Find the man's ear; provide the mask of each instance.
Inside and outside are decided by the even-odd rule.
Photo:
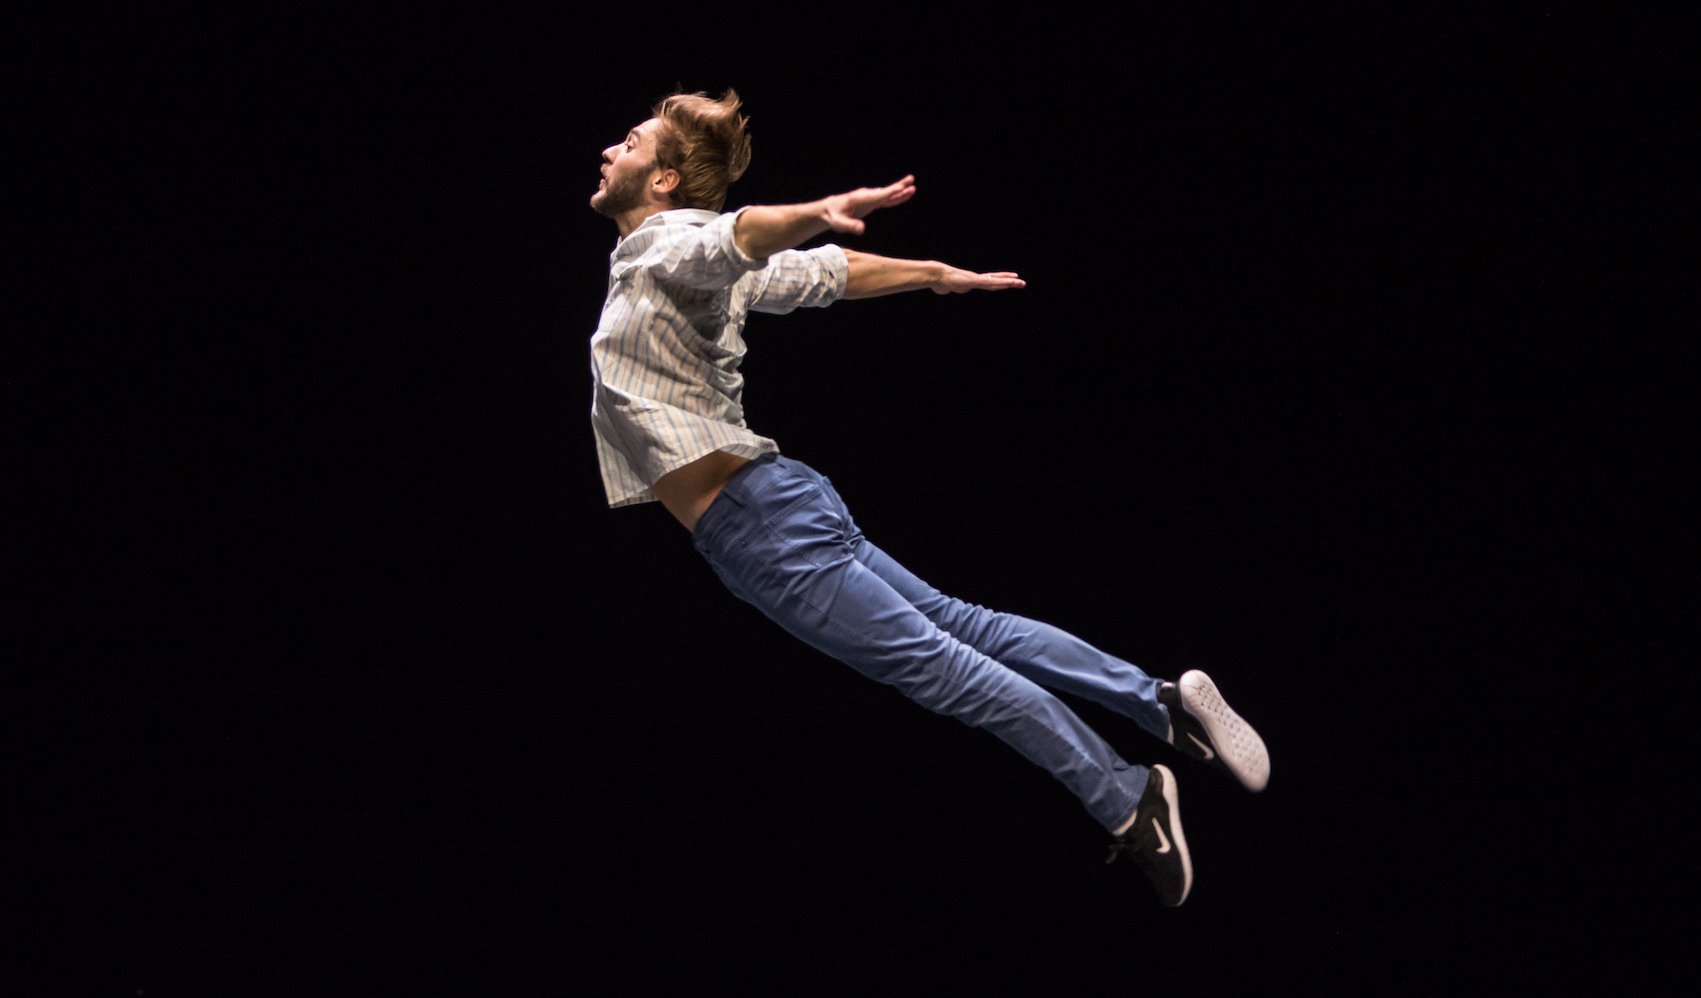
[[[672,193],[681,181],[679,173],[671,168],[665,168],[654,174],[651,180],[651,191],[670,200]]]

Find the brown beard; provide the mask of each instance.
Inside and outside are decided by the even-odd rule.
[[[614,218],[641,206],[647,175],[641,176],[635,173],[628,173],[621,182],[610,181],[607,187],[596,192],[590,199],[590,206],[605,217]]]

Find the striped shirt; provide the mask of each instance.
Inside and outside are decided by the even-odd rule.
[[[746,350],[741,334],[748,311],[786,313],[799,306],[827,306],[844,295],[849,266],[843,251],[835,245],[776,253],[764,260],[748,257],[733,242],[733,228],[738,212],[721,215],[702,209],[680,209],[654,214],[618,243],[612,254],[607,297],[591,347],[594,396],[591,414],[604,486],[611,508],[655,500],[650,486],[667,473],[718,450],[750,459],[779,449],[776,443],[747,429],[741,404],[743,378],[738,370]]]

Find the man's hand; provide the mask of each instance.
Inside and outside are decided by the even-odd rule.
[[[867,225],[861,220],[874,211],[903,204],[917,192],[913,174],[885,187],[863,188],[803,204],[748,207],[739,216],[733,230],[734,241],[745,254],[759,259],[795,246],[827,230],[862,235]],[[1023,288],[1026,283],[1013,272],[975,273],[934,261],[899,260],[844,249],[849,265],[845,298],[868,298],[928,287],[939,295],[981,290],[992,291]]]
[[[862,219],[875,210],[901,205],[913,196],[916,189],[913,174],[885,187],[861,189],[829,197],[820,202],[827,225],[834,231],[862,234],[867,226]]]
[[[894,184],[879,188],[864,188],[803,204],[772,206],[753,206],[743,210],[734,226],[734,240],[739,249],[751,257],[761,259],[783,250],[792,248],[828,229],[860,235],[866,227],[861,218],[878,209],[902,204],[915,194],[914,176],[907,176]]]
[[[934,293],[941,295],[979,290],[999,290],[1024,288],[1026,283],[1013,272],[998,272],[979,274],[940,263],[945,273],[930,286]]]
[[[938,294],[962,293],[975,290],[998,290],[1024,288],[1026,283],[1014,272],[974,273],[939,262],[889,258],[844,248],[849,268],[845,299],[868,298],[927,288]]]

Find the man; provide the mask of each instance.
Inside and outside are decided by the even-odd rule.
[[[592,416],[604,482],[611,507],[658,500],[693,536],[693,542],[728,588],[802,640],[933,710],[991,732],[1064,783],[1114,837],[1111,858],[1128,851],[1169,906],[1182,904],[1191,889],[1192,864],[1180,820],[1175,778],[1169,767],[1129,765],[1040,683],[1100,702],[1184,753],[1227,771],[1256,793],[1268,782],[1269,757],[1257,733],[1226,705],[1209,676],[1192,670],[1175,683],[1162,682],[1050,625],[965,604],[925,585],[862,536],[830,482],[748,428],[741,413],[743,328],[749,310],[773,313],[924,288],[940,294],[1019,289],[1026,284],[1013,272],[974,273],[933,261],[892,259],[826,245],[801,252],[794,248],[825,231],[860,234],[870,213],[906,203],[916,191],[913,177],[804,204],[750,207],[719,215],[729,184],[743,173],[751,153],[738,97],[731,89],[720,99],[680,93],[658,102],[651,117],[603,152],[602,179],[590,205],[618,225],[607,297],[591,346],[595,393]]]

